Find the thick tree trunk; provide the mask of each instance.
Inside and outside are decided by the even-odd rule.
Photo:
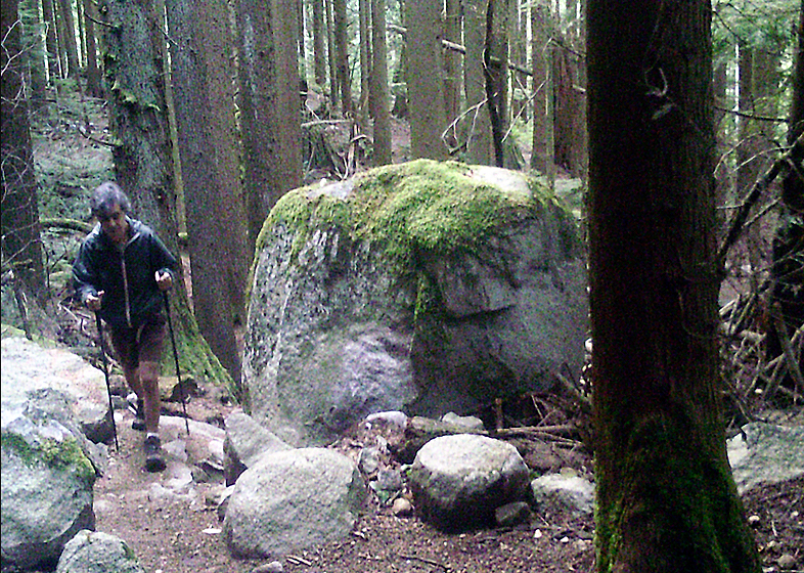
[[[588,56],[590,160],[590,258],[597,507],[598,570],[602,572],[650,572],[705,571],[709,573],[760,573],[760,563],[728,465],[721,408],[722,387],[719,370],[717,332],[718,269],[715,262],[714,145],[710,22],[711,8],[708,1],[650,0],[640,4],[640,9],[616,0],[588,0]]]
[[[324,0],[311,0],[313,12],[313,43],[314,65],[314,76],[316,84],[320,88],[324,87],[327,79],[326,64],[327,61],[325,47],[327,39],[327,34],[324,22],[325,13],[324,6]]]
[[[342,112],[345,116],[352,112],[351,77],[349,70],[348,51],[346,0],[332,0],[333,4],[334,40],[334,46],[335,52],[331,55],[334,59]]]
[[[489,0],[486,16],[486,29],[484,59],[485,83],[486,96],[488,102],[494,152],[494,164],[499,167],[506,167],[504,139],[507,130],[508,104],[508,0]]]
[[[87,92],[93,97],[98,98],[103,97],[103,91],[101,85],[101,71],[98,67],[95,31],[95,22],[98,18],[95,7],[95,3],[91,0],[83,0],[85,23],[86,51],[87,55],[86,64],[86,70]]]
[[[552,91],[548,89],[548,81],[549,69],[552,59],[549,54],[552,49],[550,42],[551,18],[549,6],[542,1],[534,3],[531,9],[532,33],[532,51],[533,73],[532,77],[533,101],[533,115],[532,122],[533,130],[532,153],[530,167],[546,175],[553,164],[553,149],[547,144],[552,142],[552,117],[547,116],[548,104],[548,98],[552,98]]]
[[[246,278],[250,262],[244,201],[240,180],[234,108],[234,90],[229,71],[231,67],[231,32],[227,5],[219,0],[206,1],[172,0],[166,4],[170,36],[176,40],[170,44],[179,150],[186,208],[195,316],[201,331],[218,358],[236,382],[240,377],[240,358],[235,336],[235,325],[244,322]]]
[[[446,118],[444,106],[441,47],[440,38],[442,34],[441,11],[439,4],[430,0],[406,0],[405,5],[405,20],[407,31],[407,93],[410,118],[412,159],[425,158],[439,160],[448,159],[447,149],[442,140],[442,134],[446,127]]]
[[[79,68],[78,51],[75,34],[75,24],[73,16],[72,5],[70,0],[56,0],[59,7],[59,42],[65,56],[67,64],[67,75],[65,76],[78,79],[80,69]]]

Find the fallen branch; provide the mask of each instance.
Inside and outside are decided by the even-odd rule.
[[[51,228],[62,229],[81,232],[82,233],[89,233],[93,227],[92,223],[88,223],[78,220],[63,218],[45,218],[40,220],[40,225],[44,228]]]

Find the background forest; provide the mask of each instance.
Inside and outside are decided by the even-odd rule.
[[[534,172],[551,185],[569,179],[569,188],[585,188],[587,161],[584,12],[579,1],[544,2],[448,0],[444,3],[374,0],[299,0],[295,2],[133,2],[126,0],[17,0],[3,2],[3,322],[75,345],[74,310],[69,309],[69,266],[81,235],[88,229],[87,196],[99,181],[114,177],[131,193],[136,215],[153,226],[175,252],[183,252],[185,289],[174,296],[184,367],[195,376],[229,384],[236,393],[239,376],[238,333],[244,322],[248,271],[261,223],[276,200],[290,189],[322,179],[342,179],[368,167],[423,157],[502,166]],[[773,236],[780,210],[779,161],[784,158],[793,88],[794,25],[801,6],[793,0],[718,2],[713,4],[714,82],[716,105],[718,210],[729,255],[721,295],[723,326],[739,348],[728,365],[735,377],[749,376],[751,393],[766,384],[775,394],[787,369],[762,351],[764,332],[772,327],[768,306]],[[82,149],[94,150],[77,161],[47,155],[67,134],[83,137]],[[794,323],[787,336],[800,363],[801,329]],[[575,193],[573,208],[584,218],[581,193]]]
[[[277,200],[289,190],[324,179],[343,179],[374,166],[420,158],[493,165],[531,172],[562,192],[590,238],[590,284],[617,312],[630,297],[606,291],[606,280],[643,261],[646,275],[677,281],[653,298],[650,284],[630,284],[647,316],[675,320],[625,324],[633,338],[620,339],[623,323],[594,319],[597,371],[610,369],[595,385],[595,406],[624,407],[623,393],[641,408],[651,401],[638,393],[644,379],[663,392],[664,359],[670,356],[670,382],[683,388],[676,412],[662,404],[637,421],[685,431],[648,436],[656,480],[675,472],[662,471],[660,461],[700,457],[702,467],[722,468],[718,406],[720,369],[726,382],[728,423],[738,428],[766,403],[800,406],[804,389],[800,365],[802,350],[802,122],[804,95],[801,28],[804,3],[791,0],[711,2],[654,2],[637,16],[614,2],[487,0],[335,0],[257,1],[5,0],[2,5],[2,320],[29,336],[56,339],[80,350],[93,338],[91,317],[71,299],[69,270],[78,244],[90,227],[86,199],[98,183],[114,177],[131,195],[135,215],[156,229],[172,251],[182,254],[183,285],[171,297],[183,370],[198,380],[226,384],[236,397],[240,381],[240,335],[245,323],[249,269],[262,223]],[[600,472],[598,482],[612,515],[623,508],[615,499],[633,494],[619,488],[617,461],[634,453],[616,448],[642,438],[620,440],[600,415],[598,433],[610,432],[596,459],[613,461]],[[637,191],[618,203],[616,192],[644,189],[681,207],[684,227],[655,229],[637,208],[647,199]],[[666,134],[690,135],[690,124],[678,109],[710,116],[709,88],[714,92],[716,141],[704,149]],[[606,267],[610,236],[630,237],[634,231],[650,248],[622,244],[623,267]],[[716,154],[716,220],[711,231],[704,197],[711,174],[705,170],[709,154]],[[628,73],[640,69],[638,105],[628,108],[634,89],[601,72],[618,68],[617,55]],[[708,327],[706,301],[715,273],[719,292],[716,337],[696,336]],[[687,262],[719,265],[701,280],[687,273]],[[638,54],[606,27],[613,22],[641,45]],[[632,154],[615,157],[604,153],[617,135]],[[654,43],[650,26],[639,28],[654,15],[668,35]],[[627,114],[652,109],[648,130]],[[658,49],[685,43],[703,48],[679,54]],[[704,244],[713,232],[718,251],[702,254],[694,246]],[[640,373],[619,387],[610,383],[628,379],[630,352]],[[729,484],[716,480],[695,492],[705,496]],[[689,188],[663,183],[683,173]],[[641,351],[653,339],[661,342],[656,355]],[[686,352],[701,349],[701,371]],[[716,500],[706,506],[712,515],[722,515]],[[644,52],[663,64],[637,62]],[[658,438],[667,439],[673,453],[666,456]],[[673,218],[663,211],[655,220],[664,225]],[[696,77],[694,63],[701,63],[705,78]],[[746,571],[756,562],[746,549]],[[670,488],[666,498],[689,493]],[[673,91],[690,84],[693,93]]]
[[[181,295],[174,302],[181,317],[182,344],[191,372],[216,379],[238,380],[237,328],[243,323],[247,274],[257,234],[269,209],[285,191],[322,178],[342,179],[370,166],[422,157],[497,165],[536,172],[549,182],[569,178],[584,186],[587,158],[583,5],[580,1],[448,0],[444,3],[379,0],[299,0],[292,2],[132,2],[124,0],[10,0],[3,3],[3,318],[17,326],[58,335],[57,315],[76,238],[69,234],[87,229],[86,197],[100,180],[115,177],[132,193],[136,215],[155,227],[173,249],[186,252],[186,280],[194,305]],[[794,23],[800,6],[793,0],[714,2],[713,26],[719,162],[717,172],[723,226],[745,206],[751,209],[739,226],[739,244],[731,250],[724,290],[724,314],[741,313],[741,321],[761,319],[760,295],[767,290],[772,235],[780,197],[776,186],[747,201],[752,187],[783,153],[792,89]],[[58,141],[67,132],[82,134],[86,147],[112,151],[113,164],[55,164],[33,154],[44,141]],[[199,351],[199,331],[212,350]]]

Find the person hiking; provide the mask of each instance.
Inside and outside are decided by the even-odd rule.
[[[163,310],[163,292],[172,288],[177,261],[150,227],[129,216],[130,200],[115,182],[105,182],[96,188],[90,200],[90,210],[98,222],[84,240],[73,266],[74,288],[81,302],[109,325],[113,348],[122,367],[127,384],[138,398],[133,429],[146,432],[143,447],[146,472],[164,471],[166,465],[162,455],[159,433],[160,403],[158,379],[163,341],[166,333],[166,320]]]

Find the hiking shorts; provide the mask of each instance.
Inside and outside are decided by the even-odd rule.
[[[160,314],[153,314],[144,323],[137,328],[111,328],[111,338],[117,357],[124,369],[131,370],[138,368],[141,362],[153,362],[157,363],[161,362],[162,347],[166,331],[166,318]]]

